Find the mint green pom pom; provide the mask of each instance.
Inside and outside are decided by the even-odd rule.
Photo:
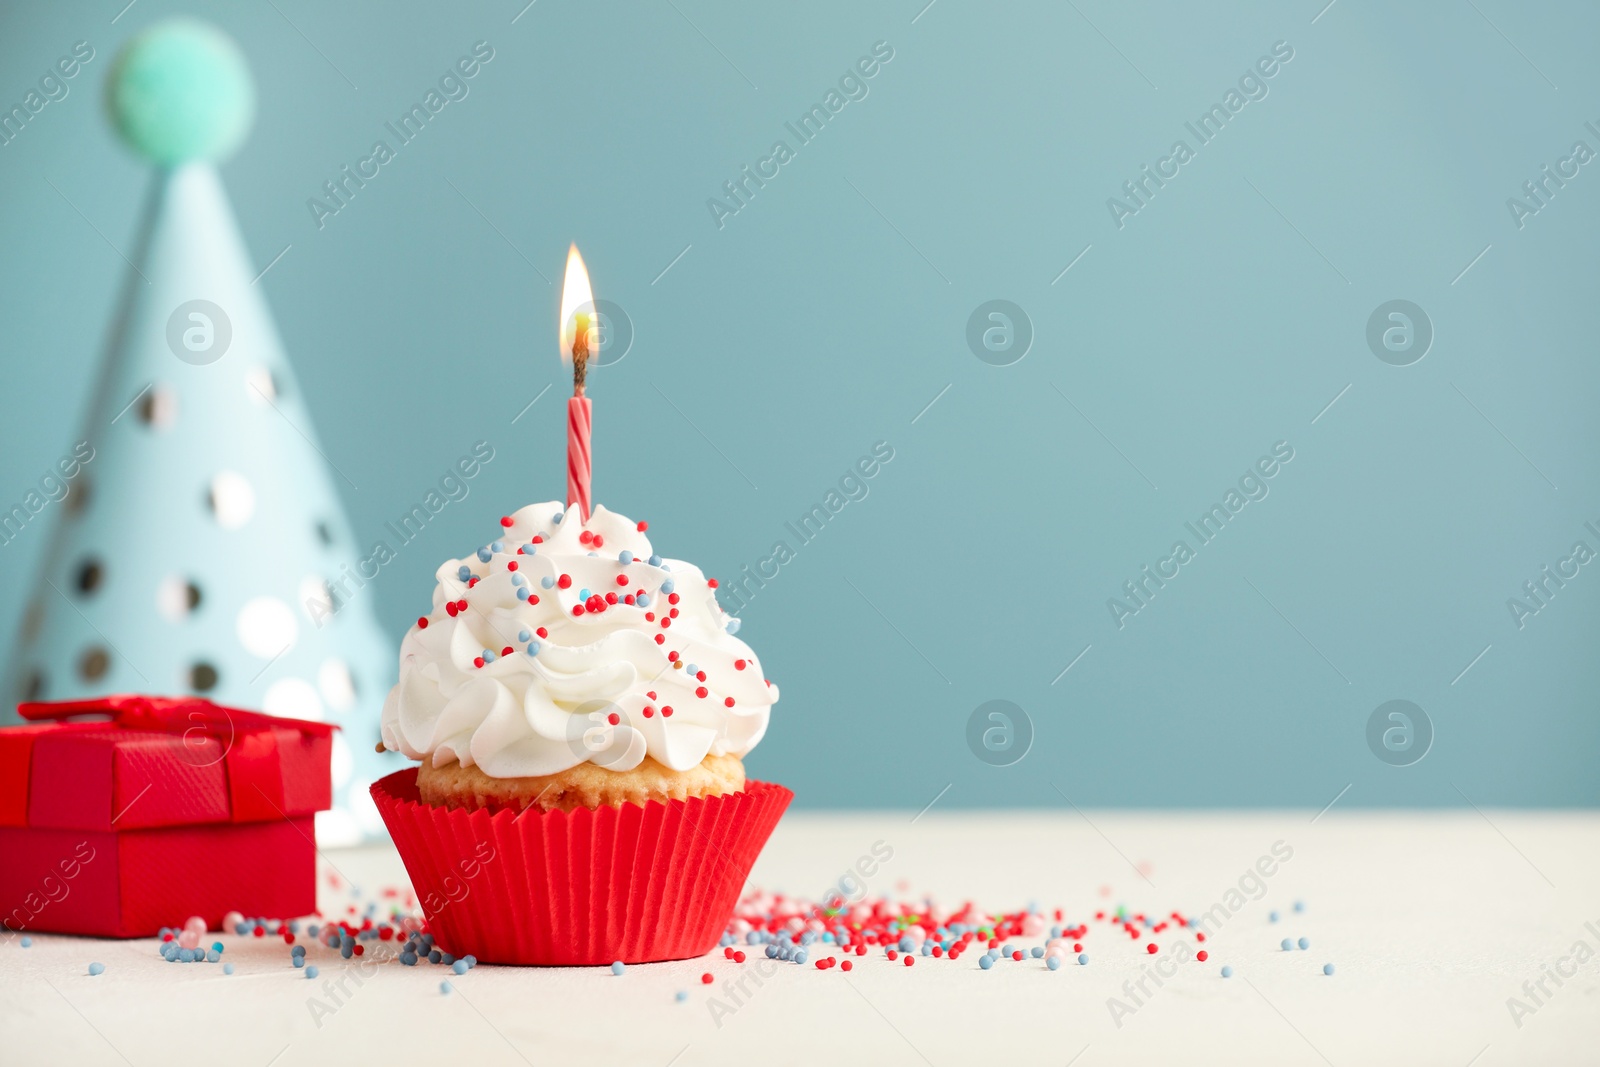
[[[233,39],[210,24],[182,18],[159,23],[136,36],[122,49],[110,73],[107,88],[107,106],[116,129],[130,146],[154,163],[170,167],[192,160],[221,160],[238,148],[253,122],[256,95],[246,59]]]

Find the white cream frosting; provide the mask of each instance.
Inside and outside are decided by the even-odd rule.
[[[489,546],[439,567],[431,612],[408,632],[401,645],[398,683],[385,699],[381,727],[384,746],[438,766],[456,760],[498,778],[549,775],[588,761],[619,772],[637,767],[647,754],[675,771],[688,770],[709,754],[743,756],[761,740],[778,693],[748,646],[734,635],[740,623],[721,609],[709,580],[692,564],[657,557],[640,525],[597,505],[587,523],[554,501],[519,509]]]

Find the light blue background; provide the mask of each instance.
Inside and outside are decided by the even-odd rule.
[[[493,3],[326,6],[283,0],[206,9],[250,54],[262,103],[254,135],[222,172],[258,263],[292,247],[262,280],[328,454],[362,489],[345,493],[358,541],[372,541],[479,438],[498,458],[375,583],[379,616],[396,636],[426,603],[435,565],[484,542],[499,514],[563,491],[564,427],[553,290],[569,240],[579,241],[601,295],[628,309],[638,338],[623,363],[594,372],[596,499],[650,524],[657,546],[728,578],[758,561],[876,440],[890,441],[896,457],[744,611],[746,636],[784,692],[750,771],[792,786],[804,806],[924,806],[948,784],[940,805],[1324,805],[1349,783],[1342,805],[1595,805],[1600,570],[1589,566],[1519,632],[1505,601],[1598,523],[1596,297],[1600,172],[1590,165],[1519,231],[1505,201],[1600,121],[1599,12],[1590,5],[1335,2],[1268,3],[1113,5],[832,2],[780,7],[690,0],[614,4]],[[0,98],[9,108],[78,39],[94,44],[96,61],[0,155],[0,292],[4,292],[0,498],[11,503],[73,443],[125,264],[148,174],[102,121],[98,94],[119,43],[182,5],[143,0],[112,24],[118,3],[11,9],[0,26]],[[1280,439],[1296,457],[1194,562],[1119,632],[1107,602]],[[1281,39],[1296,52],[1268,88],[1120,231],[1105,204]],[[320,232],[305,203],[481,39],[496,58]],[[882,39],[896,52],[869,87],[720,231],[705,204]],[[1428,758],[1406,769],[1383,766],[1365,747],[1368,714],[1393,697],[1417,701],[1438,731]],[[1401,369],[1375,359],[1363,337],[1372,309],[1395,297],[1420,303],[1437,329],[1427,358]],[[1021,304],[1037,332],[1026,359],[1003,369],[976,360],[963,339],[970,312],[994,297]],[[1023,706],[1037,735],[1021,763],[990,768],[966,749],[968,714],[995,697]],[[36,523],[0,554],[7,643],[48,526]]]

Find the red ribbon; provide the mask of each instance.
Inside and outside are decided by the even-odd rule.
[[[320,737],[329,735],[338,726],[319,722],[277,717],[239,709],[227,708],[201,698],[169,698],[130,694],[115,694],[88,699],[52,702],[26,702],[18,705],[19,714],[30,721],[61,720],[89,714],[109,715],[111,723],[128,728],[172,732],[200,731],[225,743],[231,740],[235,732],[251,732],[286,726]]]

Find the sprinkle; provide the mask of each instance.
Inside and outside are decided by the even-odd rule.
[[[452,984],[448,980],[440,981],[439,989],[441,994],[449,994],[453,988]]]
[[[1285,951],[1290,951],[1294,947],[1290,938],[1284,938],[1281,942],[1281,949]]]
[[[26,948],[31,947],[32,943],[32,939],[28,936],[21,937],[21,947]]]
[[[305,975],[308,980],[317,978],[319,972],[317,967],[313,965],[305,967]]]
[[[747,661],[743,659],[736,659],[734,662],[735,669],[741,671],[747,668]]]
[[[503,516],[500,520],[500,525],[505,528],[508,528],[513,525],[513,520],[508,516]]]
[[[556,584],[562,589],[567,589],[571,587],[572,581],[570,575],[565,574],[561,574],[557,580]]]
[[[639,521],[636,525],[637,532],[646,532],[648,529],[648,523],[644,521]]]
[[[1154,943],[1149,943],[1146,947],[1147,953],[1153,955],[1158,952],[1158,946]]]
[[[701,979],[702,984],[710,985],[713,981],[713,977],[711,973],[707,972],[702,974]]]
[[[1296,900],[1293,905],[1293,910],[1298,913],[1305,911],[1305,903],[1301,900]]]
[[[618,556],[619,562],[624,565],[631,564],[635,558],[632,552],[627,550],[622,550]]]
[[[472,575],[470,568],[463,564],[458,571],[458,579],[461,581],[467,581]]]
[[[417,621],[417,627],[420,629],[426,629],[428,626],[428,619],[425,617],[419,617]]]
[[[91,962],[88,967],[88,975],[95,976],[102,974],[106,968],[102,963],[96,962]]]
[[[1327,976],[1332,976],[1335,972],[1335,966],[1331,963],[1326,963],[1323,968],[1323,974]]]
[[[460,975],[465,974],[469,969],[469,964],[464,960],[457,960],[452,965],[453,973]]]
[[[518,638],[519,642],[527,642],[531,640],[532,636],[528,630],[524,629],[524,630],[519,631]]]
[[[1087,953],[1080,953],[1077,957],[1077,962],[1081,965],[1087,965],[1089,959]]]
[[[1231,978],[1234,972],[1232,967],[1226,965],[1221,968],[1220,974],[1224,978]]]
[[[1275,923],[1279,921],[1279,913],[1275,910],[1269,912],[1269,922]]]
[[[725,627],[726,632],[731,635],[737,634],[742,626],[742,621],[737,618],[731,618]]]
[[[663,581],[659,591],[665,594],[670,594],[674,592],[675,586],[674,580],[669,578]]]
[[[482,547],[477,550],[476,555],[480,562],[489,562],[492,555],[488,547]]]
[[[1047,961],[1047,966],[1049,970],[1054,971],[1058,969],[1061,965],[1061,959],[1057,956],[1050,956]]]
[[[1298,947],[1302,950],[1308,949],[1310,944],[1309,939],[1305,937],[1301,937],[1298,941]]]
[[[675,1001],[680,1003],[686,1001],[689,995],[687,991],[682,990],[675,992]]]
[[[671,706],[664,705],[660,710],[663,717],[671,717],[673,710]]]
[[[980,968],[984,970],[988,970],[992,968],[994,964],[993,958],[987,955],[985,955],[980,958],[979,963]]]
[[[653,567],[660,567],[662,562],[662,557],[656,554],[652,554],[648,559],[648,564]]]
[[[909,954],[903,957],[904,966],[909,967],[913,966],[915,960],[914,956]]]
[[[841,962],[841,970],[846,972],[851,971],[853,967],[853,963],[848,959]]]
[[[232,975],[234,972],[234,965],[231,963],[227,963],[223,965],[223,973],[226,975]]]
[[[555,586],[555,579],[550,576],[545,576],[540,579],[541,586],[547,590]]]

